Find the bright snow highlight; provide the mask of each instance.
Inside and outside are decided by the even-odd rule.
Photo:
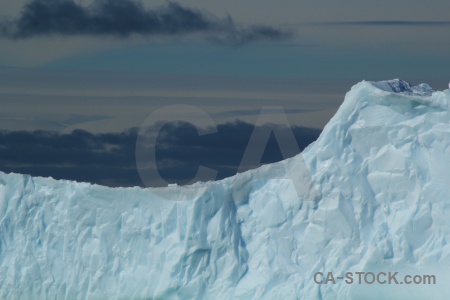
[[[446,273],[450,266],[450,140],[449,90],[434,92],[428,85],[411,86],[404,81],[362,82],[352,87],[340,109],[326,127],[318,140],[299,156],[219,181],[184,187],[171,187],[160,189],[113,189],[81,183],[0,173],[0,298],[115,299],[133,298],[182,299],[410,299],[418,298],[443,299],[450,297]],[[404,274],[436,274],[438,284],[431,286],[347,285],[343,283],[318,285],[313,280],[313,274],[320,271],[326,273],[398,271]],[[292,182],[283,177],[294,179],[302,188],[299,196]],[[168,201],[163,198],[182,199],[187,201]],[[315,201],[306,201],[315,193]]]

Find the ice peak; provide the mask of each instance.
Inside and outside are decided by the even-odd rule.
[[[373,81],[369,81],[372,85],[382,90],[389,92],[402,94],[414,96],[431,96],[435,92],[431,86],[425,83],[422,83],[418,85],[412,85],[406,81],[401,79],[392,79],[394,80],[377,81],[377,82]]]

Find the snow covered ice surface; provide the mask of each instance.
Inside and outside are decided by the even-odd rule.
[[[378,83],[360,82],[349,91],[343,104],[324,130],[319,139],[298,156],[216,182],[201,183],[187,187],[170,187],[158,189],[124,188],[114,189],[81,183],[0,173],[0,299],[11,299],[315,299],[448,299],[450,295],[448,270],[450,266],[450,136],[449,91],[434,91],[427,85],[412,86],[399,80]],[[339,274],[362,271],[380,272],[397,271],[401,274],[434,274],[437,278],[437,285],[348,285],[341,281],[335,284],[317,285],[312,276],[318,271]],[[301,183],[298,195],[292,182],[281,178],[288,177]],[[308,201],[314,189],[317,193],[314,201]]]

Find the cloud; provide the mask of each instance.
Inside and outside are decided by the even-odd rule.
[[[277,41],[291,36],[291,32],[273,27],[261,25],[243,26],[236,24],[230,16],[222,19],[205,12],[184,7],[174,2],[169,2],[165,5],[151,10],[145,8],[141,3],[134,0],[95,0],[90,6],[84,6],[72,0],[33,0],[25,5],[19,17],[15,20],[0,22],[0,30],[5,38],[22,39],[38,36],[68,36],[79,35],[127,37],[133,34],[148,36],[179,36],[189,34],[204,34],[209,41],[238,44],[266,40]]]
[[[23,173],[38,176],[51,176],[58,179],[67,179],[112,185],[135,185],[140,181],[134,166],[134,158],[133,154],[136,134],[132,129],[121,133],[112,133],[97,135],[81,130],[76,130],[69,134],[65,134],[49,131],[37,131],[33,132],[21,131],[0,131],[0,171]]]
[[[138,129],[134,128],[120,133],[111,133],[95,134],[80,130],[76,130],[68,134],[46,131],[29,132],[25,131],[0,131],[0,171],[21,173],[47,177],[51,176],[57,179],[65,179],[95,183],[111,186],[133,186],[142,185],[136,166],[135,155],[135,148]],[[170,123],[164,126],[158,137],[155,147],[157,165],[161,176],[168,181],[183,184],[189,182],[195,175],[200,164],[218,171],[217,180],[236,174],[238,168],[251,135],[254,129],[253,125],[239,121],[217,125],[217,133],[199,136],[193,126],[187,123]],[[318,138],[321,130],[301,127],[292,128],[301,150]],[[269,163],[283,160],[275,137],[271,135],[261,161],[263,163]]]

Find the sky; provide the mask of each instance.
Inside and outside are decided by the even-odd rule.
[[[217,136],[228,137],[230,146],[236,140],[249,139],[250,129],[261,116],[261,109],[268,106],[282,108],[302,148],[315,139],[342,102],[347,91],[359,81],[401,78],[415,84],[426,82],[438,90],[446,89],[449,81],[450,54],[450,2],[441,0],[424,1],[369,1],[343,0],[301,1],[297,0],[225,1],[188,0],[182,2],[137,0],[19,0],[0,2],[0,136],[0,170],[92,182],[115,186],[141,184],[133,155],[139,128],[157,110],[170,105],[189,105],[207,113],[198,119],[198,126],[207,126],[210,117],[219,131],[215,137],[204,138],[201,146],[186,142],[183,138],[189,126],[182,122],[170,131],[174,138],[160,141],[167,151],[160,152],[160,171],[166,179],[181,183],[187,182],[199,163],[198,155],[212,159],[200,162],[219,170],[219,179],[235,173],[246,144],[242,142],[227,152],[217,151]],[[268,162],[283,159],[272,135],[264,160]],[[268,123],[276,123],[280,116],[266,110],[263,119]],[[182,109],[178,112],[180,122],[190,118]],[[202,148],[196,152],[180,146],[180,140],[191,149]],[[98,160],[98,152],[111,159]]]

